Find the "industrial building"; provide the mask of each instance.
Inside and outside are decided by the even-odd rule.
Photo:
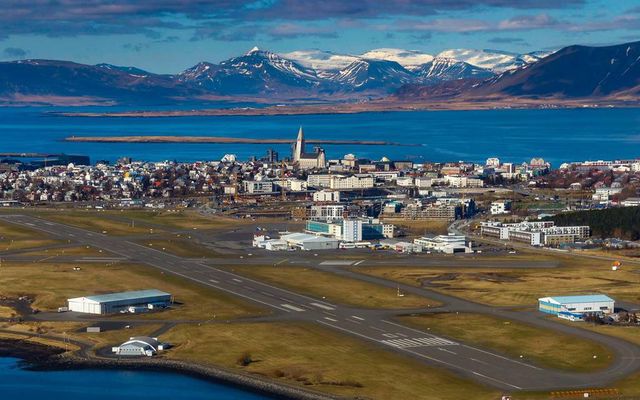
[[[132,337],[126,342],[116,347],[112,347],[112,352],[118,355],[125,356],[145,356],[149,357],[154,356],[157,352],[165,350],[169,345],[160,342],[157,338],[142,336],[140,337]]]
[[[293,233],[284,235],[280,238],[285,241],[290,248],[297,248],[303,250],[330,250],[339,248],[339,240],[331,238],[302,233]]]
[[[538,299],[538,309],[542,312],[556,315],[561,318],[577,321],[582,320],[585,314],[609,314],[614,312],[615,301],[606,295],[597,294],[592,295],[563,296],[553,297],[546,297]]]
[[[74,298],[67,299],[69,311],[92,314],[106,314],[129,310],[131,307],[148,309],[160,307],[165,307],[171,304],[171,294],[155,289],[144,290],[124,292]]]

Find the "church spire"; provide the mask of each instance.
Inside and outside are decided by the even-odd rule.
[[[296,162],[300,160],[304,152],[305,146],[304,134],[302,126],[300,126],[298,133],[297,139],[294,145],[293,154],[293,161]]]

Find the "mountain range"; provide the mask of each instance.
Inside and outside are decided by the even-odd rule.
[[[640,42],[604,47],[570,46],[552,53],[538,52],[519,54],[493,50],[452,49],[434,55],[412,50],[390,49],[375,49],[359,55],[346,55],[317,50],[292,52],[281,54],[254,48],[245,54],[217,63],[202,62],[175,75],[156,74],[134,67],[125,67],[109,64],[87,65],[65,61],[43,60],[20,60],[0,63],[0,104],[152,104],[205,103],[222,99],[251,100],[270,102],[309,101],[335,102],[368,100],[385,98],[400,101],[439,99],[499,98],[518,97],[547,98],[622,97],[634,100],[640,92]]]

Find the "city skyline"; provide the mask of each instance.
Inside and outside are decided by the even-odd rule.
[[[310,8],[300,1],[251,1],[241,2],[223,1],[143,2],[95,0],[86,2],[72,0],[61,3],[41,0],[37,7],[10,0],[5,13],[0,18],[0,56],[3,61],[28,58],[62,59],[91,64],[106,62],[121,65],[132,65],[158,73],[176,73],[201,61],[216,62],[244,53],[255,45],[280,53],[298,50],[320,49],[343,54],[359,54],[375,48],[398,48],[416,50],[431,54],[453,48],[495,49],[518,52],[556,49],[570,44],[602,45],[635,40],[640,26],[640,8],[632,1],[620,1],[613,4],[599,0],[574,0],[562,2],[493,0],[471,1],[466,0],[446,1],[438,0],[373,2],[365,1],[348,4],[330,0]]]

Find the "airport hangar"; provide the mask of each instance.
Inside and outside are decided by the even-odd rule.
[[[559,317],[573,320],[577,320],[581,319],[583,314],[609,314],[614,312],[615,303],[613,299],[605,295],[599,294],[591,295],[563,296],[550,297],[546,297],[538,299],[539,307],[539,311],[550,314],[554,314]]]
[[[171,294],[155,289],[144,290],[124,292],[74,298],[67,299],[69,311],[93,314],[107,314],[117,312],[132,307],[137,307],[142,306],[146,308],[149,304],[168,306],[171,302]]]

